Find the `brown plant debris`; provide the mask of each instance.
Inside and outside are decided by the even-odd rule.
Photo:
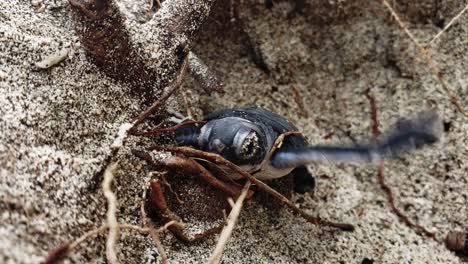
[[[389,203],[393,212],[409,227],[415,230],[419,230],[423,232],[427,236],[437,241],[436,233],[428,230],[424,227],[420,225],[413,223],[409,217],[395,205],[395,200],[392,189],[389,185],[385,183],[384,168],[384,160],[380,161],[377,175],[379,184],[382,190],[387,194]],[[376,102],[374,96],[370,94],[370,89],[365,90],[365,95],[369,101],[371,110],[372,126],[372,130],[374,139],[376,142],[380,133],[378,127],[379,126],[377,109]]]
[[[312,216],[297,207],[288,199],[281,194],[253,176],[248,173],[244,171],[236,165],[228,161],[218,154],[206,152],[188,147],[161,147],[157,146],[151,148],[151,150],[166,151],[175,153],[179,153],[185,155],[189,157],[194,157],[204,159],[212,162],[218,165],[225,166],[249,180],[256,185],[262,190],[273,196],[276,199],[284,204],[296,214],[299,215],[309,222],[316,225],[328,226],[340,229],[344,231],[353,231],[354,229],[353,225],[342,223],[336,223],[324,220],[317,216]]]

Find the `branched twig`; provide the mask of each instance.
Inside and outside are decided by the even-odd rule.
[[[227,221],[227,225],[223,229],[219,237],[216,247],[208,261],[209,264],[215,264],[219,263],[225,247],[230,237],[235,226],[241,210],[244,201],[246,197],[251,184],[251,183],[248,179],[242,190],[241,194],[235,203],[229,215]]]
[[[202,180],[208,184],[222,191],[228,195],[236,198],[240,195],[241,189],[239,186],[222,181],[215,177],[205,168],[193,159],[189,159],[184,157],[176,156],[166,159],[156,160],[152,158],[150,154],[142,151],[133,150],[133,154],[145,160],[149,163],[173,169],[188,175],[198,175],[200,178]],[[162,204],[158,206],[161,210],[165,210],[167,206]],[[164,201],[163,197],[158,197],[155,201]],[[249,191],[248,198],[252,198],[253,192]],[[155,188],[159,189],[158,184]],[[158,146],[153,148],[159,148]]]
[[[92,230],[84,234],[72,243],[67,242],[63,243],[54,249],[49,252],[43,263],[44,264],[56,264],[60,263],[69,255],[72,250],[78,246],[83,242],[89,238],[91,237],[99,234],[106,230],[109,227],[105,224],[100,227]]]
[[[116,245],[118,240],[119,234],[119,228],[116,215],[117,207],[117,201],[116,197],[112,191],[111,187],[117,165],[118,163],[114,162],[109,165],[104,174],[104,180],[102,185],[103,193],[107,200],[108,204],[108,209],[106,219],[107,224],[109,227],[109,233],[107,238],[106,247],[106,256],[109,263],[113,264],[118,262],[116,251]]]
[[[54,249],[49,252],[42,264],[57,264],[62,262],[71,252],[74,249],[90,238],[97,235],[101,234],[109,228],[109,224],[104,224],[99,227],[89,231],[84,234],[73,242],[67,242],[63,243]],[[127,224],[118,224],[118,228],[124,230],[128,230],[135,231],[141,234],[149,234],[152,232],[160,233],[167,230],[169,226],[174,225],[181,225],[174,221],[172,221],[157,229],[141,227],[133,225]]]
[[[436,233],[428,230],[424,227],[420,225],[413,223],[410,219],[406,214],[396,207],[393,193],[392,189],[389,185],[385,183],[384,170],[384,164],[383,159],[379,165],[378,173],[377,175],[379,184],[382,190],[387,194],[389,203],[393,212],[409,227],[413,229],[417,229],[422,231],[425,235],[437,241]],[[365,95],[369,101],[371,110],[372,122],[372,128],[374,140],[376,141],[380,133],[378,127],[378,117],[376,104],[375,99],[370,93],[370,89],[365,90]]]
[[[160,106],[179,88],[185,74],[187,67],[188,56],[184,60],[180,69],[176,76],[175,80],[172,82],[166,94],[162,96],[155,102],[146,110],[137,117],[133,124],[133,126],[130,130],[130,133],[134,133],[138,125],[142,122],[149,116],[159,109]]]
[[[268,193],[283,203],[295,213],[299,215],[309,222],[318,225],[329,226],[334,227],[340,229],[344,231],[353,231],[354,227],[349,224],[340,223],[336,223],[324,220],[319,217],[312,216],[297,207],[288,199],[281,194],[253,176],[240,168],[236,165],[223,158],[223,157],[217,154],[203,151],[195,149],[188,147],[162,147],[156,146],[151,148],[151,150],[167,151],[176,153],[180,153],[186,155],[190,157],[196,157],[208,160],[213,162],[219,165],[225,166],[249,180],[254,184],[256,184],[259,188]]]
[[[146,118],[158,109],[174,92],[179,87],[186,70],[188,62],[188,47],[191,39],[208,15],[214,0],[202,1],[188,4],[183,0],[167,1],[152,21],[139,28],[130,29],[120,13],[114,0],[69,0],[74,15],[77,34],[80,36],[83,46],[94,62],[113,78],[126,81],[134,87],[137,94],[144,95],[147,100],[152,100],[153,96],[162,93],[162,89],[174,75],[177,71],[176,78],[170,86],[168,93],[157,100],[148,110],[144,112],[131,124],[123,124],[117,137],[111,147],[111,153],[106,157],[100,171],[95,175],[94,179],[97,183],[104,173],[102,188],[108,203],[106,224],[71,244],[63,244],[51,253],[45,263],[56,263],[65,257],[71,249],[93,234],[97,234],[109,227],[109,232],[106,244],[106,255],[108,263],[117,263],[116,246],[119,234],[119,228],[132,228],[139,232],[147,232],[152,236],[165,262],[165,253],[161,249],[157,231],[151,227],[144,229],[127,225],[119,226],[116,215],[117,207],[117,200],[111,188],[116,166],[115,159],[125,140],[129,131],[131,132]],[[155,49],[151,45],[157,45],[163,43],[158,54],[158,60],[152,58]],[[175,67],[170,67],[180,63],[181,58],[185,58],[178,72]],[[157,36],[155,38],[139,38],[143,35]],[[149,34],[155,30],[161,31],[161,34]],[[166,67],[159,67],[162,63]]]
[[[429,54],[428,50],[423,47],[409,30],[405,25],[397,14],[388,2],[387,0],[382,0],[382,4],[387,8],[400,27],[417,47],[417,49],[421,55],[427,62],[432,72],[436,77],[441,85],[443,89],[448,96],[452,104],[466,117],[468,117],[468,113],[466,113],[463,107],[459,102],[458,97],[453,91],[454,90],[448,82],[446,81],[441,72]]]

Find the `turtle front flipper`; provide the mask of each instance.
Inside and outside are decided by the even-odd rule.
[[[347,162],[356,163],[369,162],[374,163],[386,159],[396,158],[409,151],[437,142],[440,138],[443,130],[441,120],[435,112],[421,112],[414,118],[397,122],[394,129],[387,134],[382,141],[371,144],[364,144],[352,146],[312,146],[301,148],[283,148],[276,151],[271,160],[271,166],[278,169],[294,168],[316,162]]]

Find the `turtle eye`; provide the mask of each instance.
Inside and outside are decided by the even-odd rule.
[[[220,139],[213,139],[209,144],[209,149],[215,152],[216,153],[222,153],[226,146]]]

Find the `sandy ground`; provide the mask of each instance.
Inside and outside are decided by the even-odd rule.
[[[397,197],[397,205],[417,222],[439,233],[437,238],[443,238],[448,231],[468,228],[468,164],[467,160],[468,130],[467,120],[453,106],[407,36],[388,17],[387,11],[378,3],[354,5],[346,1],[331,1],[323,8],[307,2],[303,15],[287,18],[294,5],[288,2],[277,3],[269,10],[259,1],[242,5],[241,14],[247,32],[260,50],[271,73],[267,74],[255,65],[229,22],[227,3],[218,3],[193,49],[219,75],[226,85],[224,94],[206,93],[187,75],[183,87],[191,104],[199,114],[225,107],[259,105],[285,115],[300,128],[312,143],[336,143],[371,137],[370,106],[362,91],[370,87],[377,100],[381,129],[387,128],[398,118],[428,107],[436,108],[444,120],[445,133],[442,143],[386,164],[385,174]],[[0,263],[39,263],[49,250],[62,242],[72,240],[102,223],[106,204],[101,191],[90,188],[93,176],[99,169],[121,124],[130,121],[142,109],[140,101],[129,96],[129,87],[107,77],[88,61],[75,35],[67,1],[31,1],[7,0],[0,4]],[[254,200],[246,205],[223,258],[224,263],[459,263],[460,259],[442,245],[418,234],[403,224],[390,210],[385,196],[376,183],[376,168],[367,166],[317,164],[311,167],[319,182],[315,195],[295,195],[293,199],[302,209],[325,218],[355,224],[356,231],[349,233],[313,226],[285,210],[271,212]],[[118,219],[121,223],[141,224],[139,213],[140,196],[148,179],[145,163],[129,154],[131,148],[142,148],[156,143],[131,136],[118,157],[120,161],[114,189],[119,200]],[[467,49],[468,15],[464,14],[448,31],[432,44],[433,57],[464,105],[468,105],[468,54]],[[422,43],[426,43],[466,5],[466,1],[410,1],[398,10],[410,21],[409,28]],[[119,246],[119,259],[124,263],[150,263],[158,261],[158,253],[148,237],[123,231]],[[198,263],[206,260],[216,245],[216,236],[198,245],[185,246],[168,234],[162,239],[171,263]],[[67,263],[105,263],[104,240],[102,236],[74,251]],[[65,48],[70,49],[66,60],[46,71],[34,71],[34,63]],[[185,108],[179,94],[170,99],[170,107],[183,112]],[[292,86],[299,92],[306,114],[301,112],[295,100]]]

